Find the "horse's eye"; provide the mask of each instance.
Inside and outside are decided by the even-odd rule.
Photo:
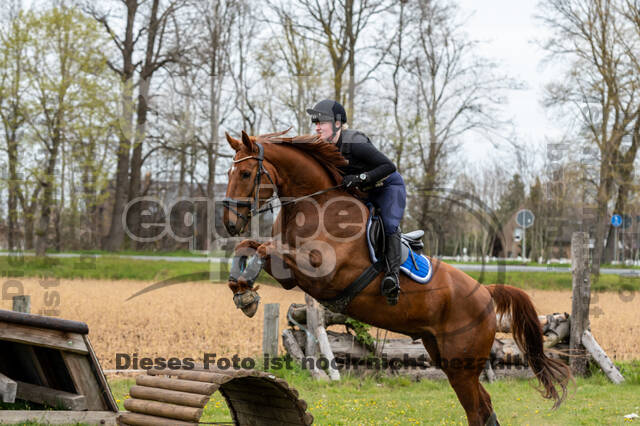
[[[246,179],[250,177],[252,173],[245,171],[241,173],[241,177],[244,179]]]

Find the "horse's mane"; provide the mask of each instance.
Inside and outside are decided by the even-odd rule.
[[[342,183],[342,173],[339,168],[348,164],[348,161],[344,158],[335,144],[323,140],[317,135],[303,135],[292,137],[282,137],[278,134],[272,135],[264,135],[256,138],[256,142],[264,142],[288,146],[306,152],[325,168],[336,184]]]

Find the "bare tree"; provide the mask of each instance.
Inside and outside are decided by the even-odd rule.
[[[198,50],[200,67],[206,73],[208,85],[208,98],[203,109],[206,115],[208,134],[197,140],[206,153],[207,163],[207,197],[213,200],[218,161],[220,154],[220,125],[230,111],[224,111],[223,98],[225,76],[229,74],[231,57],[229,49],[232,47],[233,29],[238,21],[238,16],[247,10],[240,1],[228,0],[206,5],[201,14],[205,31],[202,41],[202,47]]]
[[[271,2],[271,9],[275,15],[271,33],[261,48],[257,58],[261,73],[265,78],[268,89],[269,95],[265,102],[268,106],[271,98],[275,98],[279,104],[275,107],[280,112],[269,116],[272,121],[271,130],[275,131],[291,123],[289,114],[281,110],[289,111],[295,119],[297,133],[305,134],[310,132],[310,122],[306,109],[316,102],[325,86],[323,77],[327,71],[325,63],[327,56],[316,48],[316,43],[306,38],[294,20],[295,14],[291,3],[279,5]]]
[[[102,24],[120,53],[121,61],[109,61],[110,68],[120,76],[122,89],[120,129],[114,205],[109,232],[103,243],[105,250],[116,250],[122,246],[124,239],[124,229],[122,223],[122,216],[126,202],[138,196],[141,192],[141,170],[144,159],[143,146],[146,130],[152,76],[165,65],[178,59],[179,55],[176,45],[168,42],[168,24],[171,17],[186,2],[182,0],[171,1],[163,8],[159,0],[153,0],[147,10],[143,0],[119,0],[125,11],[124,34],[120,37],[114,29],[116,19],[110,14],[112,10],[100,11],[95,3],[88,3],[85,8],[92,17]],[[143,59],[139,61],[135,58],[141,39],[145,42]],[[132,211],[132,223],[127,225],[135,229],[140,226],[139,215]],[[134,86],[138,86],[137,102],[133,101]],[[136,70],[139,66],[140,72],[136,81]],[[136,121],[134,126],[134,108]],[[147,16],[143,16],[146,8]]]
[[[598,157],[594,159],[598,167],[596,194],[595,242],[593,264],[594,272],[599,274],[599,266],[603,258],[604,239],[607,231],[609,213],[608,206],[614,196],[617,185],[620,196],[617,207],[623,210],[628,190],[623,182],[628,182],[637,147],[637,140],[631,137],[630,144],[626,141],[640,112],[638,100],[640,87],[637,70],[633,65],[635,58],[625,46],[625,38],[629,35],[628,22],[622,19],[619,10],[625,7],[625,3],[615,0],[563,1],[557,0],[548,0],[542,3],[541,19],[554,33],[545,46],[552,58],[557,57],[571,60],[571,67],[560,82],[549,84],[546,102],[548,106],[560,106],[569,111],[579,123],[580,135],[587,145],[594,145],[597,149]],[[613,238],[609,238],[608,242],[613,249]]]
[[[495,72],[498,65],[473,53],[478,43],[467,39],[461,31],[462,26],[459,20],[456,6],[444,1],[421,0],[411,4],[412,26],[409,58],[407,70],[416,88],[415,105],[415,130],[418,149],[414,152],[421,164],[420,201],[414,206],[421,212],[418,219],[424,227],[429,221],[432,198],[430,192],[444,181],[446,156],[458,148],[462,136],[470,132],[495,132],[507,122],[500,119],[499,105],[503,103],[506,90],[516,88],[512,80]]]
[[[332,68],[333,97],[337,101],[345,104],[350,121],[354,123],[355,111],[355,96],[356,88],[368,79],[381,63],[385,56],[379,56],[372,65],[368,66],[363,75],[359,78],[356,68],[366,64],[363,60],[356,61],[356,57],[365,47],[358,47],[366,28],[372,21],[373,17],[387,10],[391,4],[383,0],[346,0],[337,2],[332,0],[296,0],[296,7],[304,11],[304,15],[290,15],[290,19],[301,29],[301,33],[305,37],[324,47],[328,54]],[[345,73],[347,89],[344,91]]]

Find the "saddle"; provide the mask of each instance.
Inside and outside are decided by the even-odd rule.
[[[421,284],[426,284],[431,279],[432,271],[431,261],[422,253],[424,246],[422,239],[424,232],[423,230],[416,230],[408,233],[401,233],[401,263],[400,270],[415,281]],[[367,240],[371,261],[374,264],[380,260],[384,260],[385,246],[385,238],[383,225],[381,217],[377,213],[373,206],[369,205],[370,214],[367,224]]]

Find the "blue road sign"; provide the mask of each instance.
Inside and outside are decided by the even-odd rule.
[[[620,216],[621,215],[615,214],[611,217],[611,224],[615,227],[620,227],[622,224],[622,217]]]
[[[631,226],[632,222],[632,217],[626,214],[625,213],[622,217],[622,221],[621,228],[623,229],[627,229]]]
[[[523,228],[527,228],[533,225],[535,217],[533,213],[529,210],[527,209],[523,209],[519,211],[518,210],[516,217],[516,223]]]

